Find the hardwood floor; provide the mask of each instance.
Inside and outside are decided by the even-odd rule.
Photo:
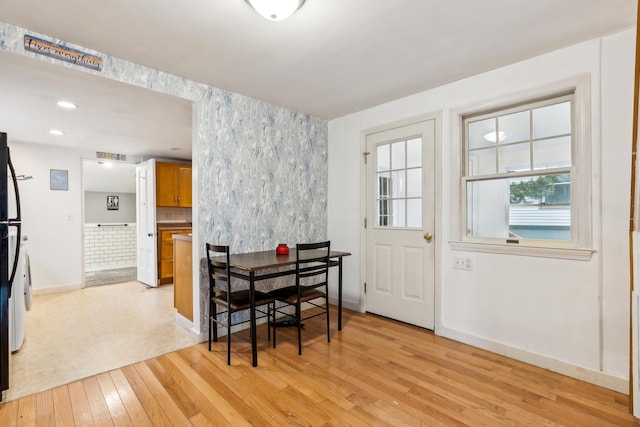
[[[259,328],[259,367],[251,368],[250,337],[243,332],[232,335],[232,366],[226,366],[226,337],[209,351],[204,343],[6,403],[0,406],[0,426],[29,425],[45,426],[126,425],[132,426],[273,425],[344,425],[365,426],[388,425],[429,425],[459,426],[498,425],[521,426],[561,425],[582,426],[627,426],[638,425],[628,411],[628,396],[453,341],[434,336],[431,332],[376,316],[345,311],[344,331],[337,332],[336,323],[332,323],[332,340],[328,345],[322,318],[310,321],[303,332],[303,355],[298,357],[295,328],[278,329],[278,347],[274,350],[267,341],[265,326]]]

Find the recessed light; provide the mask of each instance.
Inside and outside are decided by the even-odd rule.
[[[68,101],[60,100],[62,101],[58,101],[57,104],[58,106],[67,109],[73,109],[77,108],[77,105],[75,103]]]
[[[64,135],[64,132],[62,130],[56,129],[51,129],[49,132],[50,134],[60,136]]]

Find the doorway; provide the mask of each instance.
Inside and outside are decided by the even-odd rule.
[[[97,159],[82,159],[83,212],[84,286],[91,286],[124,282],[135,280],[137,276],[136,247],[136,199],[135,168],[134,164]]]
[[[366,204],[367,208],[366,241],[366,264],[365,291],[367,311],[433,330],[435,321],[435,245],[434,238],[435,216],[435,118],[406,125],[398,126],[371,133],[366,136]]]

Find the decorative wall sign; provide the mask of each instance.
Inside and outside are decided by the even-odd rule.
[[[50,169],[50,190],[61,190],[68,191],[68,171],[66,170]]]
[[[24,35],[24,46],[25,50],[81,66],[95,70],[101,71],[102,62],[101,57],[76,50],[48,41],[28,35]]]
[[[119,196],[114,196],[110,195],[108,196],[107,197],[107,210],[118,210],[119,208]]]
[[[105,152],[98,152],[100,151],[96,152],[96,158],[101,159],[116,160],[121,161],[125,161],[127,160],[127,156],[128,155],[124,154]]]

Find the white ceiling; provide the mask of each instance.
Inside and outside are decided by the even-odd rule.
[[[82,164],[83,182],[83,187],[84,191],[98,192],[123,193],[136,193],[136,166],[131,163],[101,161],[90,159],[84,159]],[[104,166],[108,163],[108,167]]]
[[[151,155],[191,159],[191,102],[64,67],[0,50],[0,130],[8,134],[9,141],[32,142],[84,149],[88,152],[97,151],[126,154],[130,156],[147,156]],[[66,110],[55,105],[61,99],[72,101],[79,106],[74,110]],[[65,131],[63,136],[50,135],[48,131],[53,128]],[[171,148],[181,148],[177,152]]]
[[[0,0],[0,20],[46,35],[207,84],[329,120],[601,35],[606,35],[635,26],[637,0],[306,0],[301,9],[285,22],[268,22],[255,13],[245,0],[112,0],[108,1],[50,0]],[[0,130],[8,132],[10,140],[57,144],[133,155],[191,158],[191,107],[188,102],[13,54],[0,52]],[[76,101],[81,107],[73,112],[55,110],[53,101],[63,97]],[[67,135],[57,139],[44,132],[51,127],[63,127]]]

